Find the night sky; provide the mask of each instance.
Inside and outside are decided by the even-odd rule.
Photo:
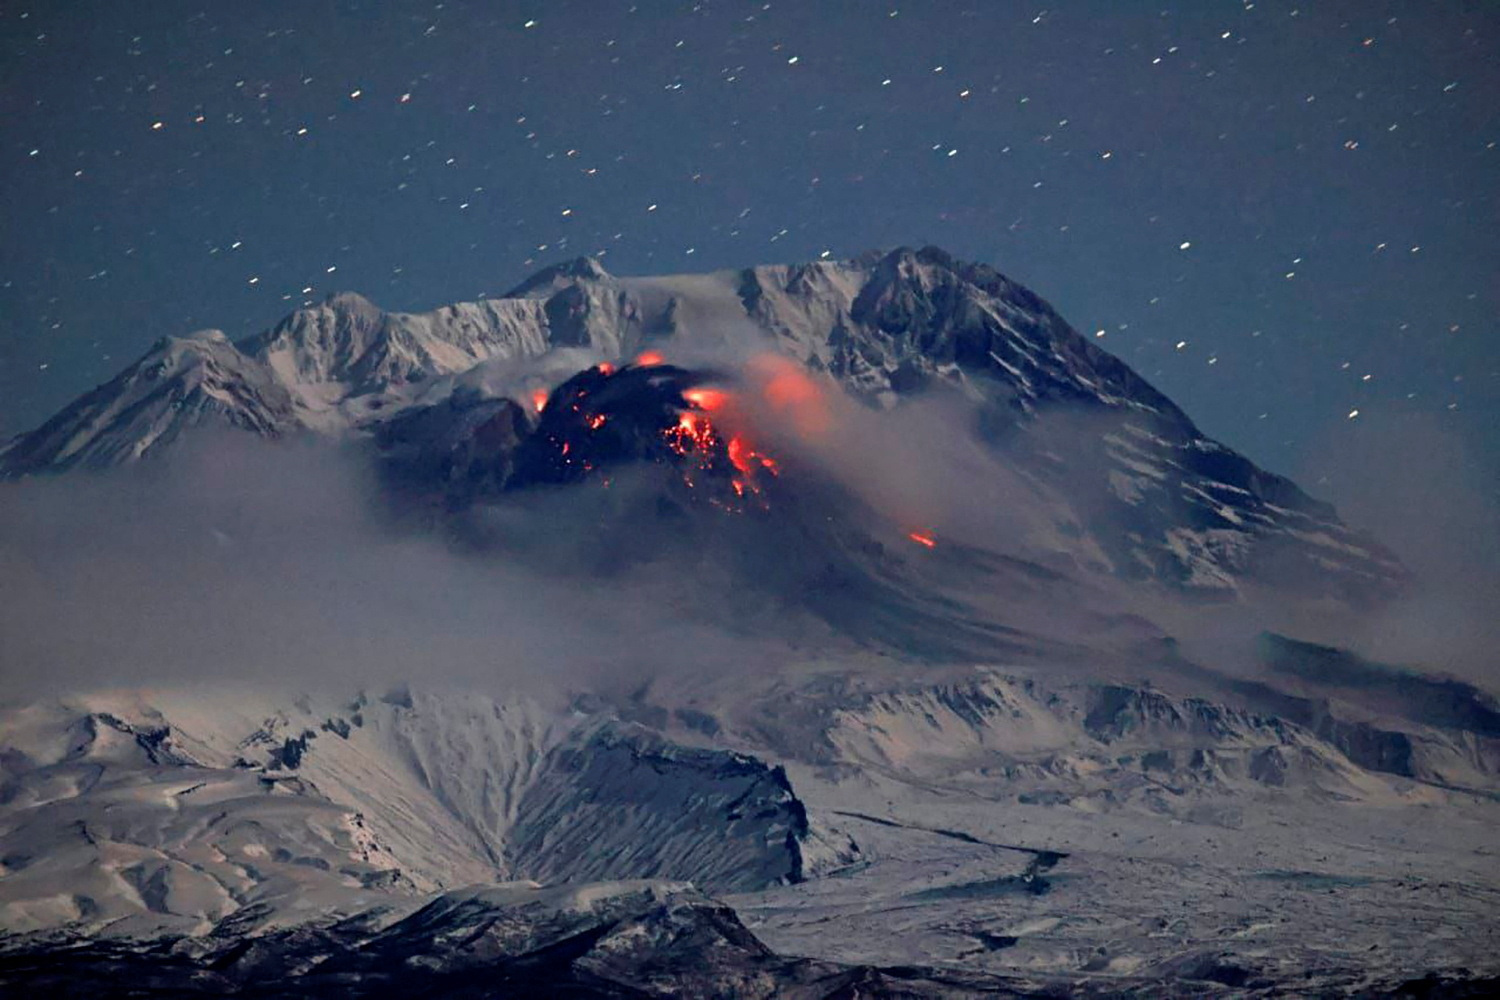
[[[248,3],[0,3],[0,433],[20,432],[123,367],[159,337],[214,326],[241,337],[334,290],[357,289],[388,309],[415,310],[506,291],[541,266],[587,252],[619,275],[700,271],[932,243],[1018,278],[1170,394],[1211,434],[1319,492],[1338,491],[1324,474],[1399,415],[1460,441],[1487,490],[1500,476],[1500,4],[1489,2],[1160,2],[628,2],[585,0],[510,3],[278,0]]]

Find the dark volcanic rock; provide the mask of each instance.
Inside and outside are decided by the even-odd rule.
[[[231,934],[152,941],[10,941],[0,944],[0,988],[15,995],[59,997],[391,997],[500,998],[531,997],[612,998],[679,997],[768,998],[1038,996],[998,977],[907,968],[884,970],[778,956],[754,937],[731,910],[685,886],[624,882],[609,886],[549,889],[501,886],[451,892],[381,930],[379,914],[363,914],[337,923],[295,927],[247,939]]]

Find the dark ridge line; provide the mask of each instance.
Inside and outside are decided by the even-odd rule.
[[[965,832],[903,823],[889,819],[851,811],[829,810],[832,814],[865,821],[892,828],[920,831],[976,845],[1025,853],[1035,856],[1037,865],[1043,870],[1050,868],[1062,860],[1070,856],[1069,852],[1032,848],[983,840]]]

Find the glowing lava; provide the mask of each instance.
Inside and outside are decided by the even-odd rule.
[[[909,539],[930,549],[936,547],[936,542],[935,538],[931,532],[924,530],[915,530],[906,535]]]
[[[677,423],[663,432],[669,448],[704,471],[728,471],[723,463],[726,456],[733,471],[728,483],[737,500],[745,501],[754,496],[762,505],[765,501],[758,478],[766,474],[777,475],[777,466],[775,461],[755,450],[740,433],[727,431],[718,420],[732,424],[743,419],[743,414],[733,393],[723,389],[698,387],[683,391],[682,398],[690,408],[680,414]],[[701,484],[692,474],[684,474],[684,480],[691,488]],[[711,498],[710,502],[730,510],[738,509]]]
[[[720,373],[693,372],[663,363],[656,352],[642,352],[633,363],[614,366],[598,364],[573,376],[551,391],[541,388],[526,393],[540,415],[537,428],[517,452],[514,477],[518,483],[558,483],[579,481],[597,466],[642,459],[669,466],[673,476],[702,499],[698,501],[734,514],[768,506],[768,481],[779,473],[777,462],[757,449],[756,417],[764,411],[758,382],[744,388]]]
[[[749,473],[752,469],[746,447],[742,439],[736,436],[729,441],[727,448],[728,457],[733,465],[742,473]]]
[[[715,429],[706,418],[692,412],[685,412],[680,417],[677,426],[668,430],[669,445],[679,454],[685,456],[692,452],[697,451],[705,458],[711,455],[712,450],[718,439]]]
[[[747,476],[755,474],[760,469],[764,469],[773,476],[779,473],[778,465],[773,459],[756,451],[745,443],[741,437],[735,436],[730,439],[727,445],[727,453],[731,462],[739,472]]]

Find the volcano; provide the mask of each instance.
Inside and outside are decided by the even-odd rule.
[[[1258,584],[1367,605],[1401,594],[1408,575],[1391,553],[1288,481],[1201,434],[1185,414],[1125,364],[1080,335],[1039,297],[989,268],[928,248],[867,255],[850,261],[660,278],[616,278],[587,258],[546,270],[504,297],[417,314],[385,313],[356,295],[337,295],[235,345],[216,333],[162,342],[122,373],[0,451],[0,473],[11,478],[133,463],[168,450],[191,428],[222,425],[268,438],[315,436],[373,442],[397,463],[455,495],[529,483],[572,481],[619,457],[662,459],[663,431],[677,426],[688,442],[699,407],[673,396],[713,380],[712,373],[690,373],[692,359],[718,359],[710,369],[763,355],[787,361],[789,382],[768,392],[833,392],[873,409],[898,411],[913,401],[947,395],[962,402],[945,434],[976,434],[1029,485],[1024,502],[1058,533],[1052,548],[1091,570],[1212,596],[1233,597]],[[607,391],[588,414],[616,410],[623,419],[581,434],[579,393]],[[722,448],[696,446],[711,473],[736,463]],[[632,362],[641,354],[669,357],[677,371]]]
[[[1485,989],[1499,972],[1485,930],[1500,892],[1489,843],[1500,795],[1500,706],[1484,686],[1384,656],[1370,629],[1419,586],[1391,552],[1293,483],[1204,435],[1173,402],[999,271],[927,248],[700,275],[616,277],[588,257],[546,269],[504,296],[410,315],[342,293],[237,343],[214,331],[160,341],[134,364],[0,450],[0,554],[14,571],[3,650],[15,689],[0,707],[0,985],[17,992],[110,995],[125,978],[171,995],[375,995],[435,989],[462,996],[1184,996]]]

